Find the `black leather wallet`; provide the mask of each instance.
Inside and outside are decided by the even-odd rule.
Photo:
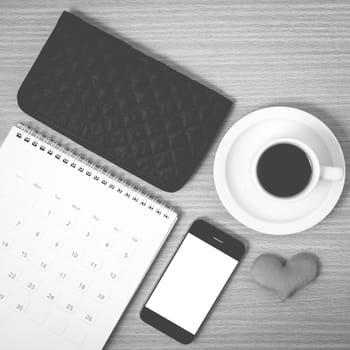
[[[18,91],[18,104],[23,111],[84,146],[143,179],[164,190],[172,192],[182,187],[195,169],[232,105],[231,101],[212,90],[144,54],[122,41],[83,21],[74,15],[64,12]]]

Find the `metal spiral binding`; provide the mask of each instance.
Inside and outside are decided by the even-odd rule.
[[[131,199],[134,202],[151,210],[167,219],[174,213],[173,209],[157,199],[148,195],[140,189],[135,187],[126,181],[117,176],[113,175],[111,171],[94,163],[90,160],[79,155],[61,145],[33,129],[19,122],[16,126],[20,131],[17,132],[16,136],[41,151],[68,165],[72,168],[82,173],[112,190],[114,190],[119,194]]]

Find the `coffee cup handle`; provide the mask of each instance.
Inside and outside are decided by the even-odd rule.
[[[336,167],[326,166],[322,166],[321,169],[320,177],[325,180],[340,180],[343,178],[344,174],[344,172],[342,168]]]

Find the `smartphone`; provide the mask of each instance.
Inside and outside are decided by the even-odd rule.
[[[202,220],[198,220],[193,223],[151,294],[143,307],[140,315],[142,320],[178,341],[184,344],[188,344],[193,340],[224,287],[245,253],[245,247],[242,242],[228,235]]]

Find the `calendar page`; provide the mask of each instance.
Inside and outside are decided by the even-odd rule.
[[[102,348],[132,297],[177,219],[176,213],[163,205],[62,149],[25,127],[20,125],[12,128],[0,150],[0,315],[0,348],[8,350],[96,350]]]

